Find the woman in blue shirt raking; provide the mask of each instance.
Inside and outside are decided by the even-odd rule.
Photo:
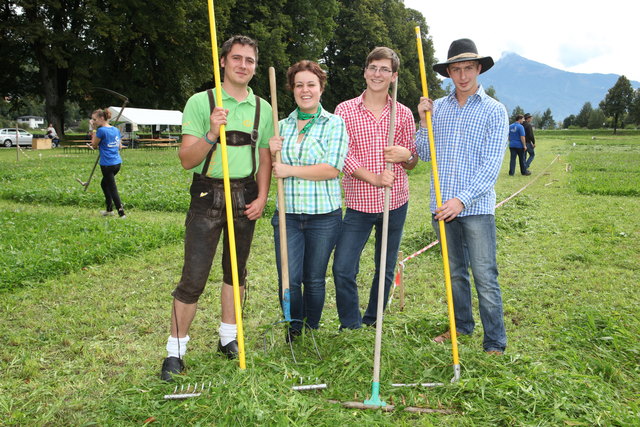
[[[120,199],[115,179],[115,175],[120,171],[122,160],[118,151],[122,148],[120,131],[108,123],[112,115],[109,110],[98,109],[93,112],[90,124],[92,131],[92,140],[90,144],[91,148],[99,148],[100,154],[100,166],[103,177],[101,182],[101,186],[104,193],[106,205],[106,210],[100,212],[104,216],[109,216],[114,215],[113,208],[116,208],[120,218],[125,218],[125,214],[122,203]]]

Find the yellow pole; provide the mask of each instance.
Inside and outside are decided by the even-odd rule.
[[[220,143],[222,162],[226,212],[230,257],[232,272],[232,278],[234,305],[238,337],[237,336],[239,354],[238,355],[240,369],[246,369],[243,328],[242,319],[242,311],[239,285],[236,248],[230,185],[228,159],[225,128],[223,124],[220,128]],[[213,0],[208,0],[208,6],[212,51],[213,67],[214,71],[216,103],[218,107],[223,107],[220,73],[218,58],[217,41]]]
[[[457,333],[456,329],[451,280],[445,224],[444,219],[439,221],[440,240],[442,252],[449,320],[452,345],[452,353],[454,368],[454,377],[451,382],[458,381],[460,374],[460,370],[457,341]],[[437,208],[442,205],[442,199],[440,187],[436,155],[431,112],[427,112],[426,116],[433,177]],[[426,78],[426,74],[420,27],[415,27],[417,47],[419,59],[423,97],[428,98],[428,88]]]

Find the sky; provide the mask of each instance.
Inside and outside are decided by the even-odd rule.
[[[640,22],[640,3],[635,0],[608,0],[599,2],[568,0],[541,0],[526,2],[495,0],[474,1],[464,0],[453,1],[404,0],[405,6],[420,11],[425,18],[435,47],[435,55],[439,62],[446,60],[449,46],[452,41],[461,38],[471,38],[475,43],[481,56],[491,56],[496,62],[506,52],[512,52],[529,59],[566,71],[582,73],[597,73],[625,75],[630,80],[640,81],[640,55],[638,49]]]

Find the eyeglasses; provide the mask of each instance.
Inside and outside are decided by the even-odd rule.
[[[365,69],[370,72],[372,74],[379,72],[382,74],[391,74],[392,72],[391,68],[385,67],[379,67],[372,65],[369,66]]]

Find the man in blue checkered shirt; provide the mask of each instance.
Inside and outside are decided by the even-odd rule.
[[[483,349],[490,354],[503,355],[507,342],[504,324],[501,291],[497,280],[498,274],[496,258],[496,231],[494,215],[496,197],[494,188],[504,155],[508,133],[508,115],[504,106],[486,94],[477,80],[478,75],[488,70],[494,63],[492,58],[479,56],[475,45],[469,38],[453,41],[449,49],[447,61],[433,66],[434,71],[452,79],[455,88],[449,95],[434,102],[423,97],[418,107],[421,120],[416,142],[419,157],[426,162],[431,160],[426,117],[426,111],[432,111],[435,151],[443,204],[437,208],[432,178],[431,183],[431,207],[433,227],[439,235],[438,221],[445,220],[457,333],[467,335],[473,332],[475,325],[472,313],[470,267],[478,294],[480,316],[484,330]],[[450,330],[434,339],[437,343],[450,339]]]

